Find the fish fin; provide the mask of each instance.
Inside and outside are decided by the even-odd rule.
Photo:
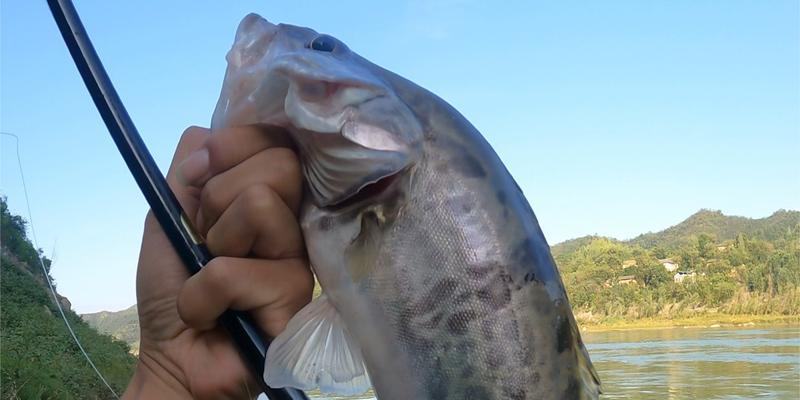
[[[322,294],[298,312],[289,322],[286,328],[271,344],[267,352],[264,376],[265,382],[272,387],[291,387],[303,390],[319,388],[321,392],[343,395],[353,395],[362,393],[370,388],[370,382],[359,346],[346,329],[340,315],[328,299],[326,295]]]

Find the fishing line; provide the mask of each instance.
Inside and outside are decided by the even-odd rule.
[[[41,254],[38,250],[39,249],[33,222],[29,198],[20,155],[19,144],[19,137],[12,133],[4,132],[0,132],[0,134],[15,138],[17,161],[23,188],[24,198],[27,209],[28,223],[30,230],[33,244],[37,250],[36,253],[40,263],[41,268],[55,303],[64,322],[68,330],[84,357],[100,379],[111,392],[116,399],[120,398],[92,361],[90,357],[84,349],[75,333],[66,316],[53,285],[48,272],[46,268]]]

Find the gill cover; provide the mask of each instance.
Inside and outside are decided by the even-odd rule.
[[[327,35],[322,37],[313,30],[287,25],[274,25],[257,15],[251,13],[241,22],[232,48],[226,57],[228,65],[220,97],[212,119],[212,130],[223,127],[261,123],[281,126],[288,129],[300,151],[305,177],[316,205],[322,207],[338,203],[354,195],[363,187],[402,170],[412,163],[418,156],[422,130],[413,113],[375,72],[379,68],[349,50],[346,45]],[[324,47],[310,45],[320,37],[326,42]]]

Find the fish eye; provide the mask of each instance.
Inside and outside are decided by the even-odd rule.
[[[309,43],[308,47],[314,50],[327,52],[331,52],[335,49],[336,45],[336,39],[328,35],[323,34],[318,36]]]

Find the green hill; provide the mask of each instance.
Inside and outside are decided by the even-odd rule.
[[[123,310],[115,312],[103,311],[95,313],[82,314],[81,318],[94,328],[100,332],[109,335],[130,345],[133,354],[138,354],[140,336],[139,338],[138,311],[136,305]]]
[[[38,258],[39,252],[32,246],[25,233],[25,221],[20,217],[9,213],[5,198],[0,198],[2,221],[0,228],[2,251],[0,262],[0,368],[0,399],[110,399],[115,398],[95,374],[71,337],[46,286],[45,276],[41,270]],[[109,336],[98,333],[72,311],[65,309],[67,318],[92,360],[117,393],[121,394],[134,370],[136,359],[130,354],[128,345]],[[49,271],[50,261],[45,259],[45,264]],[[68,304],[64,297],[61,303]]]
[[[661,247],[667,249],[674,249],[689,242],[700,234],[706,234],[721,242],[735,239],[738,235],[742,234],[753,239],[772,241],[778,240],[786,233],[787,229],[795,228],[800,222],[800,211],[780,210],[765,218],[755,219],[737,216],[726,216],[719,211],[707,210],[700,210],[682,222],[660,232],[643,234],[627,242],[647,248]]]
[[[692,317],[711,313],[735,315],[800,315],[800,211],[779,210],[767,218],[755,219],[723,215],[720,211],[701,210],[680,223],[660,232],[644,234],[627,241],[595,236],[588,236],[556,244],[552,249],[578,318],[589,323],[598,323],[612,319],[663,318]]]

